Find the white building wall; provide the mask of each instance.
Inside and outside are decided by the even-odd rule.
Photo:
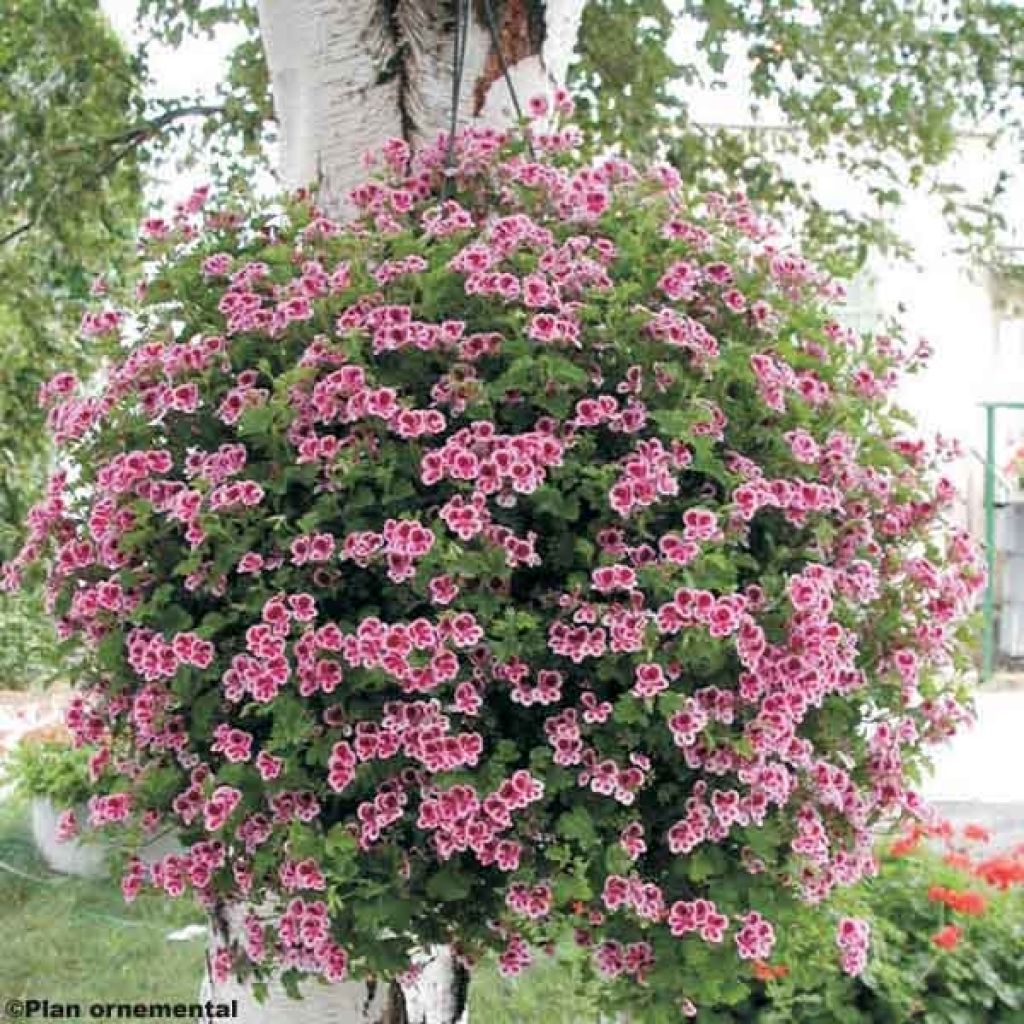
[[[927,370],[906,380],[898,399],[917,417],[922,434],[957,437],[969,453],[952,471],[963,495],[961,518],[979,537],[983,531],[982,499],[985,432],[984,400],[1024,400],[1024,320],[1011,327],[1003,326],[985,269],[971,265],[957,250],[962,241],[947,228],[939,202],[923,189],[911,193],[905,205],[891,214],[894,230],[912,246],[916,257],[910,263],[873,258],[858,281],[850,283],[850,301],[843,320],[858,328],[868,328],[872,320],[897,314],[910,338],[923,337],[931,343],[935,353]],[[705,124],[755,131],[768,150],[789,132],[783,114],[763,105],[756,122],[750,113],[752,102],[745,58],[737,51],[727,66],[728,88],[679,88],[695,120]],[[873,215],[878,212],[866,188],[831,161],[807,162],[774,153],[791,175],[810,184],[817,198],[828,207]],[[963,186],[965,199],[982,197],[994,183],[998,166],[1013,166],[1006,153],[995,159],[989,148],[989,135],[967,133],[961,139],[959,150],[941,174]],[[1005,412],[998,417],[997,453],[1007,454],[1014,440],[1024,439],[1024,413]],[[697,60],[695,23],[683,17],[669,51],[680,60]],[[1007,197],[1006,210],[1013,212],[1012,197]]]

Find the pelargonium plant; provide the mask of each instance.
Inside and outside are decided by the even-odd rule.
[[[638,168],[619,156],[584,164],[562,94],[546,118],[507,132],[471,126],[455,139],[453,180],[444,138],[413,155],[401,140],[386,144],[347,221],[330,220],[303,194],[275,206],[231,200],[218,210],[200,189],[169,218],[145,222],[147,272],[132,309],[97,308],[82,324],[87,335],[118,339],[119,354],[92,391],[64,373],[41,392],[63,462],[29,520],[26,547],[5,572],[9,587],[40,561],[60,633],[87,651],[69,724],[106,789],[91,801],[91,824],[180,831],[186,849],[150,866],[132,860],[122,883],[129,899],[144,886],[246,910],[242,929],[215,953],[215,973],[395,977],[423,944],[451,943],[467,964],[493,948],[505,973],[523,970],[535,949],[568,925],[622,998],[672,1015],[743,996],[741,963],[769,962],[791,914],[872,872],[871,835],[880,823],[926,812],[914,788],[930,742],[946,738],[970,713],[962,681],[970,608],[984,577],[972,542],[945,519],[955,494],[940,468],[953,446],[916,441],[889,396],[925,354],[895,336],[860,338],[834,318],[843,289],[782,245],[774,229],[738,195],[692,195],[671,167]],[[837,919],[837,954],[851,973],[863,969],[869,937],[864,921]]]

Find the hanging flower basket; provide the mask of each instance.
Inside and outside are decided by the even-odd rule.
[[[965,619],[984,579],[973,544],[944,520],[953,495],[936,452],[909,436],[889,397],[921,355],[896,338],[860,339],[832,317],[842,288],[779,243],[773,228],[738,195],[694,195],[671,167],[638,168],[617,155],[586,165],[562,95],[552,125],[536,119],[523,134],[469,128],[455,139],[452,195],[443,199],[446,140],[413,155],[397,140],[378,154],[377,177],[354,191],[351,221],[331,221],[300,194],[277,207],[210,203],[205,191],[143,228],[151,270],[131,309],[91,312],[82,330],[121,349],[96,394],[61,374],[41,394],[65,465],[32,515],[25,550],[6,570],[10,585],[43,559],[60,632],[83,641],[91,668],[68,720],[77,740],[94,746],[107,790],[90,808],[94,826],[158,821],[182,831],[185,853],[128,868],[127,895],[147,886],[250,909],[212,959],[215,982],[237,973],[396,978],[422,945],[449,943],[466,964],[495,949],[507,975],[525,969],[534,949],[571,927],[617,1001],[655,1013],[735,1002],[785,947],[799,910],[873,871],[872,835],[879,823],[924,812],[913,785],[927,752],[969,716],[957,671],[970,648]],[[836,957],[851,974],[864,969],[870,937],[862,921],[835,916]]]

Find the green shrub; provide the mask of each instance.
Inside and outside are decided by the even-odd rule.
[[[942,855],[931,849],[918,849],[901,856],[887,855],[878,876],[838,896],[846,909],[871,921],[873,941],[868,969],[857,979],[815,962],[814,923],[810,919],[789,956],[794,968],[786,978],[765,985],[770,1005],[733,1020],[775,1024],[901,1024],[1021,1024],[1024,1020],[1024,899],[1024,846],[1006,855],[977,860],[950,844]],[[819,928],[818,945],[823,945],[830,938]]]
[[[839,971],[832,949],[833,937],[819,912],[807,912],[797,926],[780,936],[779,953],[770,964],[754,964],[746,979],[754,994],[729,1011],[699,1012],[698,1024],[1021,1024],[1024,1012],[1024,847],[998,857],[970,857],[961,846],[948,841],[944,852],[900,840],[885,849],[879,875],[837,895],[832,902],[835,911],[857,915],[871,923],[872,947],[867,969],[859,978]],[[600,1019],[599,1007],[607,1004],[600,978],[587,970],[586,956],[566,941],[537,956],[535,966],[522,978],[506,979],[490,968],[474,976],[470,1015],[493,1024],[589,1024]],[[644,1014],[628,1014],[628,1024],[643,1024]]]
[[[0,649],[0,689],[26,690],[47,687],[67,672],[67,665],[61,663],[58,643],[52,627],[52,619],[43,611],[42,586],[33,586],[19,593],[0,593],[0,635],[3,639]]]
[[[12,782],[19,795],[30,799],[46,798],[59,808],[70,808],[85,802],[91,794],[87,766],[89,751],[84,748],[76,749],[58,740],[46,740],[41,742],[21,742],[15,747],[5,773],[7,781]]]

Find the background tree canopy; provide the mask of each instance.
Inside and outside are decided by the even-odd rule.
[[[89,288],[89,272],[123,255],[139,209],[140,180],[137,154],[118,140],[140,107],[139,63],[126,52],[93,5],[75,0],[7,4],[0,29],[0,161],[4,170],[0,183],[0,325],[4,356],[0,366],[0,520],[7,526],[23,517],[27,490],[39,475],[43,457],[36,397],[37,386],[60,366],[80,366],[85,353],[75,342],[72,329]]]
[[[233,51],[229,72],[213,103],[188,96],[157,102],[146,98],[149,42],[130,53],[108,24],[97,0],[15,0],[5,5],[0,32],[0,146],[0,272],[5,286],[0,294],[0,330],[4,352],[0,378],[0,558],[9,554],[10,526],[22,520],[45,457],[35,396],[40,383],[62,367],[85,371],[96,359],[95,343],[83,347],[75,333],[93,277],[102,270],[115,290],[118,282],[110,267],[125,269],[132,259],[146,171],[165,155],[171,143],[186,134],[193,153],[201,150],[224,178],[261,159],[261,134],[272,116],[253,3],[227,3],[202,11],[200,3],[166,4],[149,26],[151,42],[180,43],[186,35],[231,22],[248,28],[250,37]]]
[[[78,0],[12,1],[0,17],[0,214],[0,468],[0,560],[10,556],[27,509],[36,496],[49,458],[36,397],[40,384],[62,367],[86,372],[94,356],[74,334],[92,275],[101,267],[131,259],[130,241],[141,205],[140,154],[124,133],[141,113],[141,64],[124,49],[94,4]],[[0,595],[0,631],[5,639],[0,657],[0,686],[43,681],[55,669],[50,629],[41,626],[41,594]]]
[[[594,148],[612,144],[640,156],[661,152],[697,186],[742,186],[757,205],[798,225],[804,251],[840,274],[852,275],[872,251],[905,252],[892,228],[892,215],[913,188],[934,190],[953,229],[989,263],[996,261],[1000,222],[994,201],[1007,185],[1015,158],[994,175],[992,196],[970,198],[945,172],[960,130],[983,131],[994,154],[1020,155],[1024,129],[1024,7],[1012,0],[783,0],[769,3],[729,0],[589,0],[570,80]],[[35,397],[39,383],[60,366],[86,371],[101,355],[75,339],[81,304],[96,271],[130,264],[145,177],[171,150],[202,155],[222,182],[249,176],[255,163],[266,163],[273,113],[254,0],[138,0],[142,43],[131,53],[110,29],[96,0],[7,0],[0,30],[0,257],[4,286],[0,299],[0,559],[10,553],[14,527],[35,495],[47,456]],[[187,95],[155,101],[148,94],[152,45],[178,46],[191,36],[214,35],[228,27],[238,35],[215,98]],[[723,87],[740,68],[748,76],[752,115],[786,120],[784,132],[699,123],[689,106],[684,86]],[[825,158],[836,161],[875,201],[869,214],[825,207],[802,175],[793,175],[794,158],[805,167]],[[681,25],[691,45],[685,58],[669,56],[669,40]]]
[[[585,10],[575,88],[583,93],[596,135],[605,140],[624,139],[634,151],[664,146],[670,159],[698,184],[740,183],[759,206],[795,214],[803,229],[802,245],[838,273],[853,274],[872,250],[903,251],[890,226],[892,214],[913,188],[928,187],[942,197],[944,213],[966,244],[991,260],[1002,223],[992,203],[1006,187],[1024,138],[1024,8],[1013,2],[956,2],[952,0],[782,0],[770,3],[724,0],[639,1],[592,0]],[[722,89],[737,70],[730,53],[748,70],[752,117],[781,114],[790,130],[773,134],[774,156],[761,132],[697,124],[673,84],[681,82]],[[804,164],[829,158],[866,187],[877,204],[877,213],[859,216],[821,206],[807,186],[784,171],[778,153],[796,154]],[[985,132],[990,149],[1016,157],[997,173],[991,195],[973,201],[943,172],[962,131]],[[688,18],[698,61],[674,63],[664,53],[680,17]]]

